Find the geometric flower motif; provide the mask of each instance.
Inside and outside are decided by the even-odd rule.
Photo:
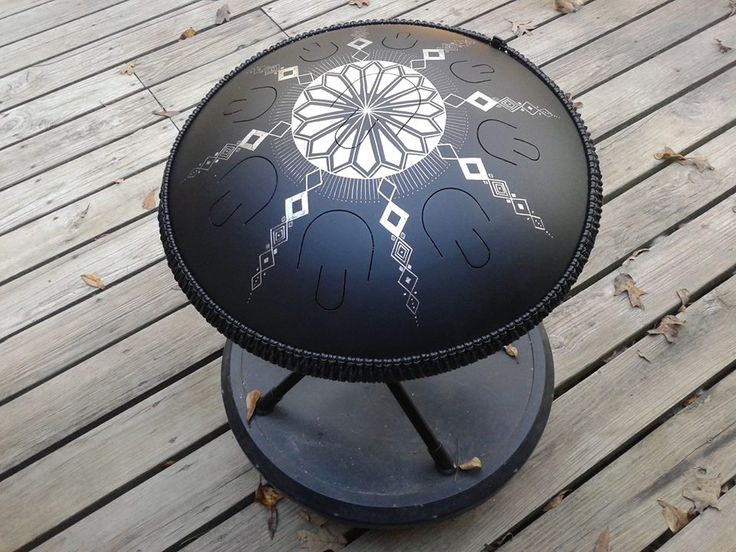
[[[325,72],[304,89],[294,105],[292,113],[292,133],[297,148],[306,159],[318,168],[336,175],[349,178],[370,179],[387,177],[404,170],[418,162],[433,150],[441,138],[445,128],[446,112],[441,96],[427,78],[411,68],[391,62],[374,60],[352,62]]]

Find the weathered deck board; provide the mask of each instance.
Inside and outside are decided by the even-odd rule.
[[[712,550],[722,552],[736,552],[736,494],[733,489],[720,498],[718,505],[721,511],[709,509],[682,530],[658,550],[662,552],[690,552],[694,550]]]
[[[724,482],[736,474],[736,426],[736,374],[731,374],[683,411],[675,415],[597,475],[567,497],[559,508],[545,514],[499,550],[506,552],[532,551],[534,543],[543,542],[549,550],[566,551],[593,550],[598,536],[605,527],[611,532],[611,550],[642,550],[667,529],[657,499],[663,499],[685,510],[693,504],[682,496],[682,489],[697,478],[721,476]],[[736,285],[728,290],[715,290],[704,307],[707,312],[715,313],[725,305],[736,306]],[[653,361],[652,370],[660,370],[664,381],[670,371],[678,369],[691,370],[691,366],[663,366]],[[721,552],[727,548],[701,544],[682,549]],[[691,342],[688,338],[672,347],[689,347]],[[727,531],[729,520],[724,518],[718,525]],[[721,347],[734,347],[724,343]]]
[[[159,466],[169,458],[197,442],[210,432],[226,423],[224,410],[219,396],[220,364],[217,360],[146,399],[22,471],[0,483],[0,517],[8,530],[0,542],[0,552],[10,551],[22,545],[135,478]],[[106,466],[104,470],[95,469],[102,463]]]
[[[11,254],[0,261],[0,280],[24,273],[0,287],[0,358],[4,359],[0,389],[0,408],[0,473],[42,452],[43,456],[0,483],[0,519],[11,519],[12,539],[0,539],[0,550],[14,549],[92,505],[91,512],[40,546],[45,550],[86,550],[105,545],[116,550],[162,550],[195,533],[185,550],[298,550],[295,530],[311,527],[298,516],[299,506],[282,501],[281,525],[273,543],[267,536],[264,510],[256,503],[232,513],[254,490],[258,477],[227,432],[190,452],[223,428],[215,355],[224,341],[187,304],[161,258],[154,212],[142,212],[140,193],[156,187],[170,141],[189,110],[221,76],[250,55],[285,36],[263,11],[290,33],[354,18],[403,16],[447,21],[513,40],[513,45],[545,67],[565,90],[582,93],[583,114],[599,143],[607,200],[599,242],[574,294],[546,323],[554,347],[559,391],[550,425],[531,462],[489,503],[458,520],[425,531],[367,532],[346,549],[359,551],[456,549],[476,552],[526,518],[558,491],[591,475],[556,511],[543,515],[502,549],[525,549],[549,535],[564,549],[591,549],[601,522],[610,518],[614,550],[643,548],[663,531],[660,509],[648,507],[655,493],[676,503],[683,462],[711,462],[709,468],[735,472],[725,457],[734,445],[702,447],[689,457],[686,453],[719,433],[727,435],[733,375],[716,385],[708,402],[679,413],[627,452],[622,451],[684,397],[734,365],[736,281],[728,278],[736,266],[733,129],[718,134],[733,124],[734,52],[720,54],[714,39],[736,41],[726,2],[709,0],[694,10],[683,0],[594,0],[575,13],[564,16],[539,0],[467,1],[384,0],[361,10],[344,2],[227,1],[236,18],[225,25],[213,27],[216,2],[201,1],[165,14],[173,0],[150,0],[151,21],[123,28],[140,14],[125,14],[117,30],[91,0],[86,15],[74,0],[53,0],[48,12],[70,7],[55,26],[42,19],[0,56],[39,41],[35,57],[46,56],[44,38],[81,25],[82,20],[103,22],[102,27],[60,39],[59,49],[76,49],[0,79],[0,164],[0,250]],[[640,337],[661,316],[678,308],[678,287],[688,287],[698,300],[685,312],[688,321],[677,344],[669,346],[659,337]],[[652,242],[654,247],[625,268],[647,292],[643,313],[612,294],[612,277],[631,250]],[[730,529],[721,526],[711,510],[666,544],[664,549],[688,549],[696,539],[727,540]],[[702,173],[690,166],[660,164],[651,155],[664,145],[709,156],[716,170]],[[0,6],[0,27],[44,11],[37,0],[8,0]],[[170,121],[145,118],[144,109],[124,111],[140,99],[184,112]],[[507,19],[531,19],[539,28],[530,36],[513,38]],[[110,287],[101,291],[83,285],[81,272],[98,272]],[[648,473],[634,469],[642,457],[654,464],[659,453],[668,457]],[[87,203],[91,207],[76,230],[66,227]],[[178,34],[191,24],[202,33],[180,42]],[[133,60],[137,76],[119,74],[118,66]],[[168,468],[160,463],[183,451],[186,456]],[[611,350],[630,347],[604,365],[602,360]],[[229,517],[211,529],[199,529],[224,513]],[[94,215],[94,206],[116,210],[107,217]],[[113,126],[106,123],[109,113],[120,113]],[[114,500],[108,493],[132,486]],[[653,485],[648,496],[638,492],[644,484]],[[211,363],[184,376],[205,359]],[[640,348],[652,364],[637,356]],[[33,240],[50,245],[44,251]]]

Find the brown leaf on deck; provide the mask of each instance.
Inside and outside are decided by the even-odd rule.
[[[688,156],[682,164],[690,164],[695,166],[699,172],[704,172],[707,170],[714,170],[714,167],[710,163],[706,156],[701,156],[697,155],[695,156]]]
[[[626,266],[635,260],[636,260],[637,257],[643,253],[651,251],[650,250],[650,248],[641,248],[634,251],[622,264],[622,266]]]
[[[173,110],[157,110],[152,112],[154,115],[167,118],[171,118],[179,114],[179,111]]]
[[[353,5],[358,7],[360,8],[364,6],[369,6],[370,4],[369,0],[350,0],[349,5]]]
[[[720,510],[717,504],[721,493],[721,485],[720,476],[706,479],[698,479],[689,483],[683,490],[682,494],[684,498],[692,501],[696,512],[701,513],[707,508],[710,507]]]
[[[605,530],[601,532],[596,541],[594,552],[609,552],[610,542],[610,532],[607,527]]]
[[[121,184],[125,182],[125,178],[118,178],[113,181],[114,184]]]
[[[555,10],[564,13],[569,13],[574,12],[581,8],[583,4],[582,0],[553,0],[553,6]]]
[[[95,273],[86,273],[81,275],[81,278],[86,285],[99,289],[105,289],[105,285],[100,276]]]
[[[681,326],[685,324],[685,321],[678,319],[676,316],[668,314],[661,320],[656,328],[648,330],[648,334],[653,335],[663,335],[668,343],[674,343],[677,339],[678,334]]]
[[[681,154],[676,152],[669,146],[665,146],[662,151],[657,152],[653,155],[655,159],[665,161],[669,160],[680,161],[685,161],[685,156]]]
[[[249,424],[256,410],[257,404],[261,397],[261,393],[259,389],[255,389],[246,394],[246,422]]]
[[[720,53],[728,53],[732,51],[733,47],[725,45],[720,39],[715,39],[716,42]]]
[[[325,527],[320,527],[316,533],[304,530],[297,531],[297,539],[303,548],[311,552],[336,552],[344,548],[347,544],[347,539],[341,535],[334,535]]]
[[[676,293],[681,302],[681,306],[678,312],[682,312],[686,310],[686,308],[690,301],[690,294],[688,290],[684,288],[676,289]]]
[[[641,297],[645,292],[637,287],[635,282],[631,275],[626,273],[619,273],[614,280],[614,295],[616,296],[626,292],[631,306],[644,310],[644,306]]]
[[[255,493],[254,499],[266,508],[268,515],[268,528],[271,539],[273,539],[278,525],[278,513],[277,504],[282,498],[281,494],[268,484],[264,484],[260,481]]]
[[[566,91],[565,96],[572,104],[575,108],[579,110],[583,107],[583,103],[582,102],[573,100],[573,98],[572,93]]]
[[[518,348],[513,345],[508,345],[504,346],[504,352],[510,357],[515,359],[518,358]]]
[[[673,534],[677,532],[687,525],[690,520],[687,512],[663,500],[659,499],[657,501],[662,509],[662,513],[664,517],[668,527]]]
[[[458,469],[462,471],[469,471],[480,470],[482,467],[482,462],[478,457],[474,457],[469,460],[457,466]]]
[[[196,35],[198,33],[197,32],[193,27],[189,27],[180,34],[179,40],[184,40],[192,37]]]
[[[651,363],[651,360],[639,349],[637,349],[637,355],[638,357],[643,359],[644,360],[648,363]]]
[[[157,207],[157,189],[153,189],[145,196],[143,201],[142,206],[145,210],[151,210]]]
[[[135,71],[134,70],[135,65],[133,62],[129,62],[119,68],[119,73],[126,75],[133,75]]]
[[[506,19],[511,25],[511,32],[515,34],[518,38],[525,35],[530,35],[536,27],[531,24],[531,20],[523,21],[514,21]]]
[[[309,523],[317,527],[321,527],[327,524],[328,519],[315,512],[310,511],[306,510],[303,510],[298,514]]]
[[[561,505],[565,497],[571,490],[567,489],[561,492],[548,501],[543,507],[543,511],[547,512],[557,508]]]
[[[228,4],[223,4],[217,11],[215,17],[215,25],[220,25],[230,20],[231,18],[231,13]]]

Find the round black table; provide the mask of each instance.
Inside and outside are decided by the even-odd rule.
[[[546,423],[553,394],[553,361],[540,320],[559,304],[579,274],[592,247],[600,218],[601,184],[596,155],[584,125],[565,95],[535,66],[500,40],[428,23],[401,21],[371,21],[328,28],[289,39],[250,59],[222,79],[194,111],[175,142],[164,176],[159,216],[165,252],[178,283],[201,314],[228,338],[223,358],[223,394],[230,425],[246,454],[267,480],[292,498],[329,516],[363,526],[407,525],[454,515],[482,501],[517,471],[532,451]],[[246,422],[246,395],[255,388],[263,392],[254,418]],[[476,456],[481,468],[460,472],[455,467]]]

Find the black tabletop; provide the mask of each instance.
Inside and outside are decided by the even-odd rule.
[[[335,27],[288,40],[248,61],[225,77],[204,99],[181,132],[172,151],[162,188],[160,218],[165,251],[179,283],[202,314],[229,338],[270,361],[304,373],[338,379],[384,381],[434,374],[488,355],[530,329],[560,302],[585,263],[597,229],[601,199],[597,160],[582,122],[558,88],[528,61],[502,43],[472,33],[420,23],[385,21]]]

